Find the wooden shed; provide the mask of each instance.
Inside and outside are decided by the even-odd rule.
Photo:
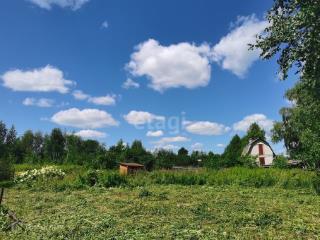
[[[119,171],[121,175],[125,175],[134,173],[138,171],[141,171],[145,169],[144,166],[144,165],[136,163],[120,163]]]

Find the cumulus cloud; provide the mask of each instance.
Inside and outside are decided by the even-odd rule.
[[[29,106],[46,107],[52,107],[54,103],[54,100],[45,98],[36,99],[34,98],[25,98],[22,103],[24,104],[22,105]]]
[[[138,45],[135,50],[136,50],[131,56],[131,61],[127,64],[127,68],[133,76],[146,76],[150,81],[149,86],[153,89],[161,92],[169,88],[174,88],[183,87],[191,89],[208,85],[211,73],[211,67],[209,63],[210,48],[206,43],[198,46],[187,42],[175,44],[167,46],[160,45],[159,42],[153,39],[149,39],[149,40]]]
[[[88,102],[93,103],[97,105],[115,105],[116,101],[116,96],[114,95],[105,95],[107,96],[95,97],[89,97]]]
[[[126,89],[133,88],[139,88],[140,86],[140,84],[136,82],[129,78],[123,83],[122,87]]]
[[[219,43],[214,46],[212,50],[212,59],[220,64],[222,68],[230,71],[239,77],[244,77],[250,67],[259,57],[259,51],[257,50],[249,51],[249,47],[248,44],[254,43],[256,39],[256,35],[262,33],[264,29],[268,26],[268,22],[258,20],[255,15],[244,17],[238,17],[238,19],[230,33],[229,33],[221,39]]]
[[[75,99],[80,100],[85,100],[89,98],[90,97],[89,95],[84,93],[80,90],[77,90],[73,91],[72,95],[73,95]]]
[[[273,120],[269,119],[263,114],[253,114],[248,116],[247,116],[243,119],[240,121],[233,124],[233,129],[236,131],[247,131],[251,124],[256,123],[262,128],[267,131],[270,131],[273,126]]]
[[[92,103],[96,105],[104,105],[106,106],[111,105],[115,105],[116,101],[116,95],[111,95],[109,94],[105,96],[93,97],[88,94],[87,94],[80,90],[74,90],[72,94],[76,100],[86,100],[90,103]]]
[[[191,147],[192,150],[195,151],[202,151],[203,149],[203,144],[201,143],[194,143]]]
[[[165,119],[165,117],[164,116],[160,116],[147,112],[142,111],[138,111],[132,110],[126,115],[124,115],[124,119],[130,124],[135,125],[141,125],[149,123],[156,121],[164,121]]]
[[[73,134],[80,137],[81,137],[85,139],[94,139],[105,138],[107,136],[106,133],[94,130],[89,130],[90,129],[86,130],[81,130]]]
[[[151,137],[159,137],[164,135],[162,134],[164,134],[162,130],[157,130],[159,131],[148,131],[146,135],[146,136]]]
[[[76,10],[80,9],[85,3],[89,2],[89,0],[27,0],[30,2],[36,5],[41,8],[48,10],[51,10],[53,5],[60,6],[58,7],[65,8],[69,8],[75,11]]]
[[[203,135],[213,136],[214,135],[221,135],[229,131],[231,129],[230,128],[223,125],[224,124],[219,124],[214,122],[204,121],[200,121],[196,122],[187,122],[185,127],[186,131],[187,131],[194,134]]]
[[[69,90],[68,86],[73,85],[73,82],[64,78],[62,71],[57,68],[47,65],[46,67],[25,71],[19,69],[8,71],[1,76],[3,82],[3,86],[11,89],[15,91],[43,92],[49,92],[56,91],[62,93],[67,93]]]
[[[51,121],[57,124],[65,126],[68,126],[80,128],[86,128],[91,129],[100,128],[108,126],[117,126],[120,124],[112,117],[113,116],[105,111],[104,111],[96,109],[86,109],[80,110],[76,108],[69,108],[71,109],[60,111],[51,117]]]
[[[167,145],[160,146],[156,146],[156,149],[162,149],[170,151],[173,151],[179,149],[179,147],[175,145],[171,144],[167,144]]]

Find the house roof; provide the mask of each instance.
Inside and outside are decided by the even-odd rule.
[[[120,165],[130,167],[144,167],[144,165],[136,163],[120,163]]]
[[[267,141],[260,139],[253,139],[255,140],[251,140],[248,145],[245,146],[242,153],[244,155],[251,153],[253,146],[257,144],[259,142],[261,142],[270,147],[271,151],[272,151],[274,156],[276,155],[271,146]]]

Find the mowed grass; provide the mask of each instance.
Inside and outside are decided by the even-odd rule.
[[[265,187],[251,187],[235,185],[198,185],[186,186],[173,184],[169,185],[150,184],[142,187],[124,187],[110,188],[94,187],[75,190],[54,191],[49,189],[36,192],[33,188],[12,188],[6,192],[5,205],[16,212],[17,216],[25,222],[26,231],[18,229],[8,232],[0,232],[0,239],[127,239],[318,239],[320,235],[320,198],[310,188],[285,189],[279,186]]]

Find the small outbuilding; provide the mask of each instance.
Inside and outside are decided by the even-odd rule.
[[[263,167],[267,167],[272,165],[275,157],[276,155],[273,150],[269,143],[267,141],[259,139],[253,139],[255,140],[250,140],[248,145],[244,148],[242,155],[249,155],[255,157],[256,157],[256,161],[258,165]]]
[[[145,169],[144,166],[144,165],[136,163],[120,163],[119,171],[121,175],[126,175],[136,173],[137,171],[141,171]]]

